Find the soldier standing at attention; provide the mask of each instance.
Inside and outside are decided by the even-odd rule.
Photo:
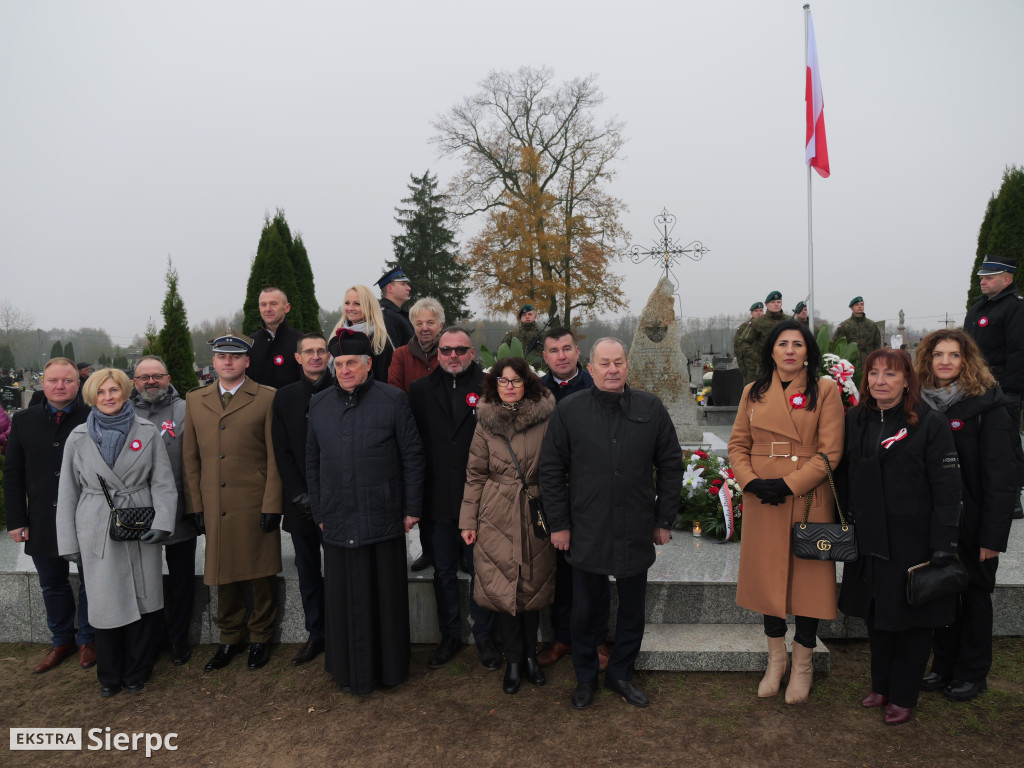
[[[851,317],[839,324],[833,335],[833,341],[840,338],[845,337],[848,342],[857,344],[859,357],[856,367],[859,369],[870,353],[882,347],[881,333],[876,323],[865,316],[864,302],[863,297],[857,296],[852,299],[849,305],[852,312]]]
[[[776,290],[769,293],[765,300],[766,313],[752,323],[748,339],[749,346],[747,359],[753,362],[753,375],[749,381],[745,379],[745,383],[753,381],[760,372],[759,370],[763,346],[772,329],[779,323],[788,319],[782,308],[783,304],[781,292]]]
[[[758,301],[750,306],[750,319],[746,320],[737,328],[733,338],[733,352],[745,386],[756,378],[757,362],[756,357],[752,357],[749,350],[750,344],[749,336],[754,322],[763,315],[765,310],[763,302]]]

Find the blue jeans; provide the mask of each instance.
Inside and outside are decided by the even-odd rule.
[[[61,557],[34,556],[33,561],[38,574],[46,612],[47,625],[52,637],[52,646],[80,645],[94,641],[95,633],[88,620],[88,605],[84,577],[79,572],[80,580],[78,608],[78,631],[75,630],[75,617],[76,607],[73,592],[69,580],[69,563]]]

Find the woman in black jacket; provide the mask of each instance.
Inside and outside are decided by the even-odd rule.
[[[961,329],[948,329],[932,332],[917,346],[915,367],[922,386],[922,400],[948,419],[959,457],[962,481],[963,516],[960,529],[960,555],[970,577],[968,589],[959,596],[956,623],[936,630],[932,646],[934,656],[931,672],[923,677],[921,690],[942,691],[952,701],[970,701],[987,688],[986,677],[991,666],[993,616],[991,594],[994,588],[999,553],[1006,550],[1015,495],[1019,493],[1020,468],[1015,458],[1020,439],[1007,407],[1007,401],[987,367],[976,342]]]
[[[907,569],[926,561],[946,565],[954,560],[959,536],[960,476],[956,451],[948,422],[938,413],[919,401],[919,386],[909,355],[903,350],[879,349],[867,356],[860,391],[862,404],[847,413],[844,458],[840,474],[842,505],[855,521],[860,558],[844,567],[839,607],[845,614],[864,618],[868,626],[871,655],[871,690],[861,703],[865,707],[885,707],[884,723],[895,726],[907,722],[917,701],[920,682],[928,661],[934,629],[952,623],[956,612],[953,597],[911,607],[906,600]]]

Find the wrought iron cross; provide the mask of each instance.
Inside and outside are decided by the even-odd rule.
[[[656,228],[661,234],[660,239],[654,241],[654,247],[645,249],[639,245],[632,245],[627,248],[627,255],[633,263],[638,264],[650,259],[659,259],[666,278],[679,258],[685,256],[694,261],[699,261],[710,249],[706,248],[701,241],[692,241],[683,247],[670,237],[677,221],[676,216],[668,212],[667,208],[663,208],[662,212],[653,219]]]

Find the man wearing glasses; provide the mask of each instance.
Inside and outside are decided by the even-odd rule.
[[[193,519],[185,520],[185,499],[182,468],[182,436],[185,419],[186,404],[172,385],[164,362],[159,356],[143,356],[134,368],[134,388],[130,396],[137,414],[157,426],[169,457],[178,495],[178,504],[173,535],[163,542],[169,575],[164,582],[164,610],[167,638],[171,646],[171,659],[175,666],[184,665],[190,659],[192,651],[189,641],[189,628],[193,604],[197,534]]]
[[[329,355],[325,338],[317,333],[307,333],[299,339],[295,356],[303,372],[300,380],[277,391],[273,403],[272,438],[275,458],[282,483],[283,529],[291,534],[308,639],[291,661],[291,666],[298,666],[314,659],[324,650],[324,582],[321,567],[322,532],[313,520],[306,477],[306,449],[309,403],[314,395],[330,387],[333,381],[328,371]]]
[[[409,392],[410,403],[423,444],[426,461],[423,510],[420,525],[431,538],[434,549],[434,588],[441,641],[428,662],[428,668],[435,669],[444,666],[462,647],[461,595],[457,573],[461,548],[465,548],[465,559],[470,578],[470,613],[477,652],[484,667],[492,671],[500,667],[500,657],[491,640],[493,613],[479,607],[473,599],[473,581],[472,548],[462,541],[458,521],[466,478],[466,468],[476,424],[476,406],[482,389],[483,371],[475,361],[475,350],[468,331],[452,326],[441,334],[438,344],[439,365],[431,374],[412,382]]]

